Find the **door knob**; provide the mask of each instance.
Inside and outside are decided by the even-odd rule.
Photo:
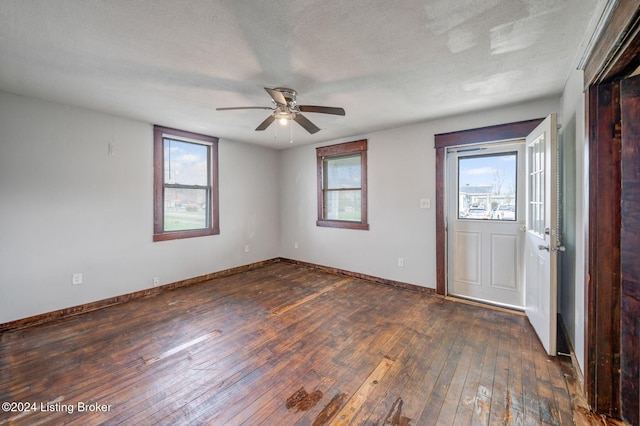
[[[550,250],[548,244],[547,246],[543,245],[538,245],[538,249],[540,250],[544,250],[548,251]]]

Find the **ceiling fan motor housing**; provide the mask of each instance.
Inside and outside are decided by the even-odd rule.
[[[297,94],[295,90],[288,88],[275,88],[274,90],[281,92],[289,105],[291,103],[295,104],[296,100],[296,96]]]

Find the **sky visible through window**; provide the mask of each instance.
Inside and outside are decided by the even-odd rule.
[[[459,186],[461,189],[467,186],[491,186],[495,195],[514,195],[516,191],[516,153],[507,153],[507,154],[461,157],[459,163]]]
[[[207,167],[208,153],[208,146],[200,144],[178,141],[177,140],[165,139],[164,143],[165,155],[165,183],[177,183],[185,185],[208,185]]]

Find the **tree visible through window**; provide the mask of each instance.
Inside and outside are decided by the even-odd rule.
[[[218,217],[217,152],[217,138],[163,127],[154,126],[154,241],[219,234]]]
[[[355,229],[369,229],[367,221],[367,206],[366,163],[367,141],[361,140],[347,143],[317,148],[318,196],[318,226],[337,227]]]

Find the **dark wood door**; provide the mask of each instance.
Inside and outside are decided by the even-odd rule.
[[[640,408],[639,404],[640,394],[640,310],[640,76],[621,80],[621,121],[622,125],[621,164],[622,183],[621,194],[621,276],[622,280],[621,309],[621,404],[623,418],[632,424],[640,424]]]

